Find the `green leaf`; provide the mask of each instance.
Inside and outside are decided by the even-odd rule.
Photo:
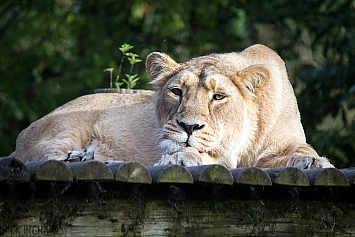
[[[120,87],[121,86],[125,83],[122,82],[114,82],[115,87],[119,89]]]
[[[126,56],[129,57],[133,58],[138,57],[138,55],[134,53],[128,52],[130,53],[126,53]]]
[[[131,44],[124,43],[123,46],[122,44],[120,48],[119,46],[119,50],[123,53],[126,53],[131,49],[135,47],[130,45]]]
[[[107,68],[102,71],[106,72],[113,72],[114,70],[114,68]]]
[[[131,81],[137,77],[139,75],[137,74],[132,75],[126,74],[125,73],[126,78],[130,81]]]
[[[129,57],[127,58],[130,63],[133,64],[143,61],[141,59],[137,58],[134,57],[136,56],[131,56],[133,57]]]
[[[131,75],[131,77],[132,79],[139,78],[138,75],[139,74],[133,74],[135,75]]]

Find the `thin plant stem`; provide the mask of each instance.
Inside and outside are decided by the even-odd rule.
[[[130,74],[129,75],[131,76],[133,71],[134,63],[132,63],[130,69]]]
[[[123,53],[123,55],[121,59],[121,61],[119,67],[118,73],[116,78],[116,82],[118,82],[119,78],[121,73],[122,67],[124,60],[126,57],[125,53]]]
[[[112,80],[113,82],[112,78],[113,80],[112,75],[112,71],[110,71],[110,89],[114,88],[112,86]]]

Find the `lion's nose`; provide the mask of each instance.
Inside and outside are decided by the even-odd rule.
[[[184,122],[177,121],[178,124],[185,129],[185,130],[189,137],[194,131],[202,129],[205,125],[193,124],[192,125],[184,123]]]

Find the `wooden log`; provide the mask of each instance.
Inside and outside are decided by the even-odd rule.
[[[307,175],[311,185],[320,186],[349,186],[349,181],[346,175],[341,171],[337,169],[333,168],[326,168],[324,169],[318,169],[304,170],[305,174]]]
[[[268,174],[264,170],[254,167],[248,167],[246,168],[239,168],[230,170],[233,176],[234,180],[234,184],[251,185],[257,185],[268,186],[272,185],[271,179],[270,178]]]
[[[163,166],[156,166],[148,167],[148,171],[150,172],[152,178],[152,182],[155,183],[178,183],[191,184],[193,183],[193,179],[190,173],[185,167],[178,165],[165,165]]]
[[[120,162],[118,163],[114,162],[116,163],[111,163],[107,165],[111,170],[116,181],[131,183],[140,183],[151,184],[152,182],[152,178],[148,170],[141,164],[137,162]]]
[[[0,181],[28,181],[30,176],[29,173],[28,169],[23,162],[18,159],[14,158],[9,158],[5,157],[0,159]]]
[[[213,165],[204,165],[200,166],[188,167],[188,169],[190,172],[193,178],[194,182],[206,183],[215,184],[222,184],[231,185],[234,183],[234,179],[231,173],[228,169],[223,166],[215,164]]]
[[[69,182],[73,180],[73,176],[72,173],[65,163],[59,161],[53,160],[47,160],[45,161],[32,162],[26,163],[26,165],[31,175],[31,179],[41,181],[58,181]]]
[[[92,161],[80,162],[73,162],[68,164],[68,166],[72,172],[74,181],[91,181],[96,180],[94,181],[101,180],[114,180],[114,177],[112,172],[110,168],[109,168],[102,162],[91,160]]]
[[[305,173],[301,170],[297,168],[293,167],[278,167],[280,168],[275,168],[265,169],[265,170],[268,174],[270,177],[273,184],[281,185],[298,186],[309,186],[310,184],[309,180]]]
[[[345,174],[349,181],[350,185],[354,185],[355,183],[355,167],[350,167],[352,168],[341,169],[341,171]]]

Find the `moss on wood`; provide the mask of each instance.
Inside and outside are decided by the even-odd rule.
[[[35,191],[26,195],[20,196],[16,190],[11,194],[0,194],[0,231],[3,236],[25,236],[25,233],[37,233],[37,236],[150,236],[284,236],[352,236],[355,232],[355,205],[351,198],[344,200],[345,194],[351,197],[354,191],[352,187],[340,189],[318,188],[255,187],[249,186],[244,187],[234,186],[215,185],[197,186],[189,184],[181,185],[177,184],[171,185],[126,185],[117,186],[117,183],[84,183],[80,182],[67,186],[63,185],[61,191],[56,191],[54,196],[49,197],[44,195],[41,190],[48,190],[49,183],[35,183]],[[95,192],[92,199],[88,197],[88,192]],[[97,189],[90,188],[93,184]]]

